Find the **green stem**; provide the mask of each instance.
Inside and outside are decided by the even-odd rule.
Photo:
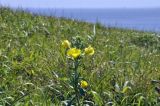
[[[79,106],[79,97],[78,86],[78,82],[79,76],[77,70],[78,72],[78,69],[79,63],[77,58],[74,63],[74,81],[75,79],[74,83],[75,81],[74,85],[75,83],[74,88],[76,96],[76,99],[78,103],[78,106]]]

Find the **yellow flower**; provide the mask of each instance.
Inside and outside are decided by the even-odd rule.
[[[93,55],[94,53],[94,48],[90,46],[87,48],[86,47],[84,51],[86,55]]]
[[[70,48],[71,44],[68,40],[64,40],[62,43],[62,47],[66,48]]]
[[[82,80],[80,84],[81,87],[83,88],[87,88],[88,87],[88,83],[86,81]]]
[[[73,57],[75,60],[79,55],[80,57],[81,51],[81,50],[76,48],[72,48],[67,51],[67,54],[69,57]]]

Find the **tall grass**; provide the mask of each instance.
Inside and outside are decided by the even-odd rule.
[[[61,105],[66,105],[72,96],[72,88],[69,83],[67,59],[65,57],[61,47],[61,41],[67,39],[71,41],[76,36],[80,36],[85,46],[91,44],[95,50],[95,55],[91,58],[87,57],[83,58],[81,68],[79,68],[80,75],[87,81],[89,85],[87,93],[83,98],[85,101],[81,105],[85,104],[102,106],[106,105],[121,106],[129,105],[134,106],[159,106],[160,82],[160,39],[156,33],[152,33],[106,27],[99,24],[92,24],[84,22],[80,22],[62,18],[54,18],[30,14],[22,11],[13,11],[7,8],[0,8],[0,105],[8,105],[25,106],[36,105],[40,106]]]

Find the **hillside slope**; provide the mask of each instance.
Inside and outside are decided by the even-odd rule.
[[[81,97],[81,104],[98,105],[98,106],[110,104],[123,106],[121,105],[156,105],[160,104],[159,102],[160,72],[160,37],[158,37],[156,33],[144,32],[129,30],[104,27],[98,23],[94,25],[89,23],[61,18],[57,18],[34,15],[20,11],[13,11],[7,8],[0,8],[0,105],[34,106],[39,105],[45,106],[66,104],[72,99],[73,89],[69,82],[69,77],[67,59],[61,46],[61,41],[68,39],[69,41],[73,41],[79,37],[85,46],[92,44],[95,50],[95,54],[92,56],[83,58],[82,65],[79,69],[81,76],[87,81],[89,86],[86,90],[87,93]]]

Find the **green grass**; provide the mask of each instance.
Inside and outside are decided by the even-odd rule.
[[[104,106],[108,105],[119,106],[160,106],[160,92],[157,92],[160,86],[160,39],[159,34],[155,33],[130,30],[105,27],[98,23],[95,24],[96,34],[94,34],[94,25],[86,22],[80,22],[62,18],[57,18],[34,15],[20,11],[13,11],[7,8],[0,8],[0,105],[5,106],[9,105],[22,106],[58,106],[62,105],[71,99],[73,89],[69,83],[68,66],[66,58],[61,47],[61,41],[67,39],[72,42],[75,36],[80,36],[85,45],[91,44],[95,48],[95,53],[93,57],[87,57],[83,58],[83,64],[79,70],[84,79],[88,81],[89,86],[87,89],[87,94],[82,97],[83,102],[87,102],[91,106]]]

